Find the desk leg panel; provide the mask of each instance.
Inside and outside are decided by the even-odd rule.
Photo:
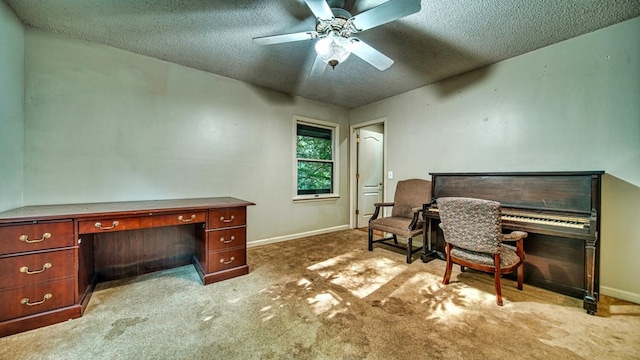
[[[85,297],[87,292],[92,290],[92,284],[95,280],[94,261],[94,234],[85,234],[79,237],[78,252],[78,291],[76,299],[82,302]]]

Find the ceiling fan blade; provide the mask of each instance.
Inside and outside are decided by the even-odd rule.
[[[319,34],[315,31],[309,31],[305,32],[293,33],[288,34],[259,37],[253,38],[254,42],[260,45],[267,45],[298,41],[315,39]]]
[[[317,18],[323,20],[331,20],[334,16],[326,0],[305,0],[305,2],[310,9]]]
[[[316,58],[313,65],[309,75],[311,77],[321,76],[324,72],[328,64],[324,62],[320,57],[321,56],[316,56]]]
[[[353,17],[353,24],[358,31],[363,31],[398,19],[405,16],[418,12],[421,8],[421,4],[420,0],[389,0],[389,1],[357,15]]]
[[[381,71],[385,70],[391,66],[395,62],[388,57],[359,39],[355,38],[351,38],[353,43],[353,48],[352,46],[351,52],[362,59],[367,62]]]

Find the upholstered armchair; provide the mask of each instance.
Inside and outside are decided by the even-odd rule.
[[[406,250],[406,259],[407,263],[411,263],[413,254],[421,249],[420,247],[414,248],[412,242],[413,238],[420,235],[424,232],[423,220],[420,214],[423,210],[423,204],[431,201],[431,182],[423,179],[409,179],[409,180],[398,181],[394,195],[394,202],[390,203],[376,203],[374,213],[369,221],[368,234],[368,250],[373,251],[373,244],[378,242],[401,249]],[[381,209],[385,207],[392,207],[391,217],[381,217]],[[378,239],[373,239],[377,231],[392,235],[390,236]],[[397,236],[406,237],[406,245],[399,244]]]
[[[509,234],[502,234],[501,217],[501,206],[499,202],[479,199],[454,197],[443,197],[436,200],[445,241],[446,267],[443,284],[449,284],[453,263],[460,264],[462,272],[467,267],[481,271],[493,273],[494,279],[497,305],[503,306],[501,291],[501,275],[517,271],[517,288],[521,291],[523,287],[525,254],[522,240],[529,234],[521,231],[514,231]],[[502,243],[505,241],[515,241],[515,247]]]

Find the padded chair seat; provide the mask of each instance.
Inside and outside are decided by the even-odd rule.
[[[494,259],[493,254],[481,253],[468,250],[464,250],[454,247],[451,249],[451,255],[456,258],[493,267],[494,265]],[[520,258],[514,250],[506,246],[499,246],[500,260],[500,267],[503,269],[513,266],[519,262]]]
[[[413,237],[423,232],[423,227],[424,221],[420,220],[417,224],[414,230],[408,230],[413,218],[393,217],[388,217],[376,219],[371,221],[369,226],[377,230],[386,231],[384,232],[394,233],[401,236],[408,236]]]

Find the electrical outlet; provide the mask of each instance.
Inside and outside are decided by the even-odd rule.
[[[388,171],[388,179],[393,179],[393,171]]]

